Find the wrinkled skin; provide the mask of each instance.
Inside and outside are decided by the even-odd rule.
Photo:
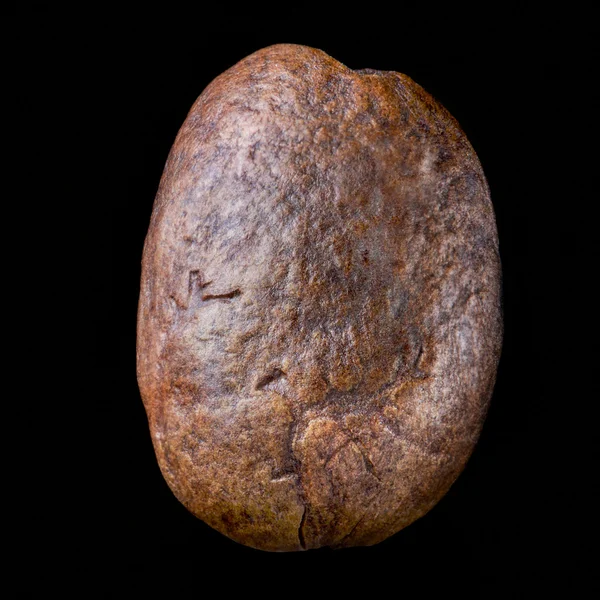
[[[276,45],[254,53],[214,80],[195,102],[171,150],[159,188],[144,249],[138,324],[138,377],[158,461],[169,487],[190,511],[232,539],[255,548],[283,551],[376,544],[422,516],[444,495],[463,468],[479,436],[492,391],[501,344],[500,264],[494,214],[482,168],[461,130],[449,113],[408,77],[395,72],[352,71],[320,51],[296,45]]]

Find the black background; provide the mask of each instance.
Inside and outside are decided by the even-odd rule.
[[[585,540],[593,537],[593,432],[586,432],[592,406],[598,400],[597,385],[587,377],[598,352],[593,342],[594,280],[593,183],[597,141],[592,114],[597,101],[594,34],[586,16],[523,17],[518,11],[470,24],[467,17],[443,15],[435,28],[429,18],[402,21],[357,15],[351,23],[296,22],[294,18],[275,20],[177,15],[173,22],[135,20],[123,22],[120,15],[80,18],[85,27],[49,29],[47,19],[61,20],[49,9],[20,18],[40,48],[34,76],[69,93],[56,114],[75,123],[72,140],[86,139],[93,146],[81,164],[87,201],[77,203],[81,255],[72,259],[93,266],[85,282],[91,304],[85,315],[85,341],[73,352],[82,380],[76,392],[85,413],[85,429],[78,425],[81,450],[63,491],[61,529],[69,541],[69,551],[58,555],[108,574],[122,570],[151,582],[170,572],[170,581],[202,582],[225,571],[224,586],[257,583],[272,588],[279,577],[303,594],[314,590],[318,577],[329,579],[333,586],[384,583],[397,596],[453,588],[482,597],[533,597],[550,589],[589,590],[595,581],[593,550],[584,551]],[[478,446],[465,470],[444,499],[426,516],[378,546],[334,551],[328,549],[290,554],[271,554],[243,547],[209,528],[180,505],[163,480],[155,458],[135,375],[135,330],[142,248],[154,197],[171,144],[192,103],[213,78],[255,50],[282,41],[318,47],[351,68],[403,71],[437,98],[456,117],[476,151],[489,182],[498,225],[504,282],[505,341],[491,408]]]

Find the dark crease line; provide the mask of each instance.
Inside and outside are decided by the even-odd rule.
[[[372,462],[366,454],[364,450],[360,445],[355,443],[359,450],[362,456],[366,468],[368,472],[380,482],[382,481],[376,472],[375,468]]]
[[[180,301],[174,294],[170,294],[169,297],[175,304],[179,309],[188,309],[187,305]]]
[[[202,300],[205,301],[215,299],[231,299],[240,295],[241,295],[241,292],[238,288],[229,292],[221,294],[206,294],[202,296]]]
[[[423,345],[421,344],[418,351],[417,356],[415,360],[415,368],[418,368],[418,364],[423,354]]]
[[[257,383],[255,387],[256,390],[261,390],[267,385],[271,383],[276,380],[286,376],[286,373],[282,370],[276,367],[270,374],[266,375],[260,379]]]
[[[368,512],[368,510],[363,513],[363,514],[351,529],[340,541],[335,544],[335,548],[340,546],[347,540],[351,537],[357,528],[362,522],[365,518]]]
[[[366,470],[381,483],[382,481],[376,472],[374,465],[368,456],[360,441],[353,436],[351,434],[348,430],[344,429],[344,432],[354,444],[358,449],[361,454]]]
[[[303,513],[298,530],[298,536],[301,547],[305,550],[307,549],[306,544],[304,529],[306,523],[307,513],[307,508],[305,504]]]

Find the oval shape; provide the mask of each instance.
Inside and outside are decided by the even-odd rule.
[[[158,191],[145,244],[138,318],[137,374],[159,465],[174,494],[190,511],[235,541],[269,551],[376,544],[423,515],[444,495],[463,468],[479,436],[492,391],[501,346],[500,265],[495,220],[487,184],[474,151],[451,115],[409,77],[395,72],[352,71],[317,49],[294,45],[277,45],[255,52],[214,80],[193,105],[171,150]]]

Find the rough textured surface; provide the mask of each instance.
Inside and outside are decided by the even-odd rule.
[[[501,344],[500,267],[495,219],[484,174],[471,146],[450,114],[407,76],[394,72],[352,71],[320,51],[296,45],[276,45],[254,53],[214,80],[195,102],[171,149],[158,192],[145,245],[138,322],[138,378],[161,471],[178,499],[195,515],[236,541],[267,551],[377,544],[423,515],[444,495],[463,468],[477,440],[491,396]]]

